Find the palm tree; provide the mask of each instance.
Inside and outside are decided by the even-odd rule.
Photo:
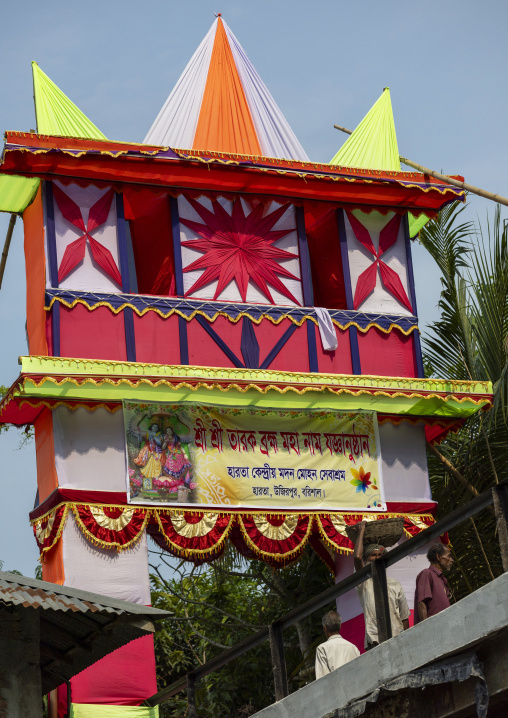
[[[494,389],[494,405],[491,410],[472,416],[456,434],[449,435],[437,448],[439,453],[429,450],[429,468],[434,498],[439,502],[439,514],[443,515],[470,499],[473,493],[481,492],[500,481],[508,479],[508,400],[507,352],[508,318],[508,226],[497,207],[492,222],[487,219],[486,231],[470,222],[460,222],[463,209],[458,203],[446,207],[435,220],[429,223],[420,233],[420,241],[434,258],[441,273],[442,290],[439,305],[441,317],[429,327],[423,341],[425,366],[428,374],[453,379],[490,380]],[[453,581],[458,597],[479,587],[502,572],[494,519],[491,512],[487,510],[450,533],[458,570]]]

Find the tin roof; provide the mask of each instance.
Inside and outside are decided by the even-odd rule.
[[[18,611],[36,609],[40,614],[40,658],[42,689],[45,694],[113,651],[135,639],[154,632],[154,622],[171,616],[170,612],[124,601],[85,591],[5,572],[0,572],[0,611],[5,608]]]

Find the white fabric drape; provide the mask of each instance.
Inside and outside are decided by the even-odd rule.
[[[265,156],[304,161],[309,161],[308,157],[283,114],[247,56],[239,42],[225,22],[223,21],[224,26],[247,100],[262,151]]]
[[[403,421],[397,425],[386,422],[379,425],[379,432],[381,448],[384,488],[386,501],[391,502],[418,501],[427,502],[431,500],[431,493],[428,473],[424,425],[413,425]]]
[[[145,532],[137,544],[122,552],[93,545],[82,533],[76,524],[74,516],[70,515],[67,521],[62,534],[63,559],[65,576],[65,585],[75,588],[96,592],[114,598],[145,605],[151,605],[149,582],[147,540]]]
[[[74,489],[105,491],[126,491],[126,480],[125,444],[122,411],[111,413],[105,409],[97,409],[92,412],[80,407],[74,411],[60,405],[53,412],[53,430],[55,453],[55,463],[59,486]]]
[[[207,34],[195,52],[159,113],[143,142],[148,144],[185,149],[192,148],[204,93],[215,36],[217,21],[216,19]]]
[[[338,342],[335,328],[332,321],[329,311],[327,309],[320,307],[315,307],[315,310],[318,321],[318,326],[322,344],[324,351],[332,351],[336,350],[338,346]]]

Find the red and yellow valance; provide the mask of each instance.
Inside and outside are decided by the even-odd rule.
[[[69,511],[73,513],[78,527],[87,539],[95,545],[119,551],[128,550],[141,538],[145,530],[162,549],[177,557],[197,564],[212,561],[222,554],[228,540],[245,558],[261,560],[278,568],[297,559],[308,543],[329,566],[331,554],[352,552],[354,546],[347,536],[346,527],[362,520],[370,521],[393,516],[404,516],[404,531],[409,538],[435,523],[430,513],[310,513],[215,512],[155,507],[140,507],[66,501],[53,507],[43,515],[32,519],[34,534],[42,556],[54,546],[61,536]]]

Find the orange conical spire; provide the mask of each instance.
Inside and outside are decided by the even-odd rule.
[[[244,154],[261,155],[262,153],[252,117],[225,30],[222,20],[219,14],[213,49],[201,109],[192,148],[206,150]]]

